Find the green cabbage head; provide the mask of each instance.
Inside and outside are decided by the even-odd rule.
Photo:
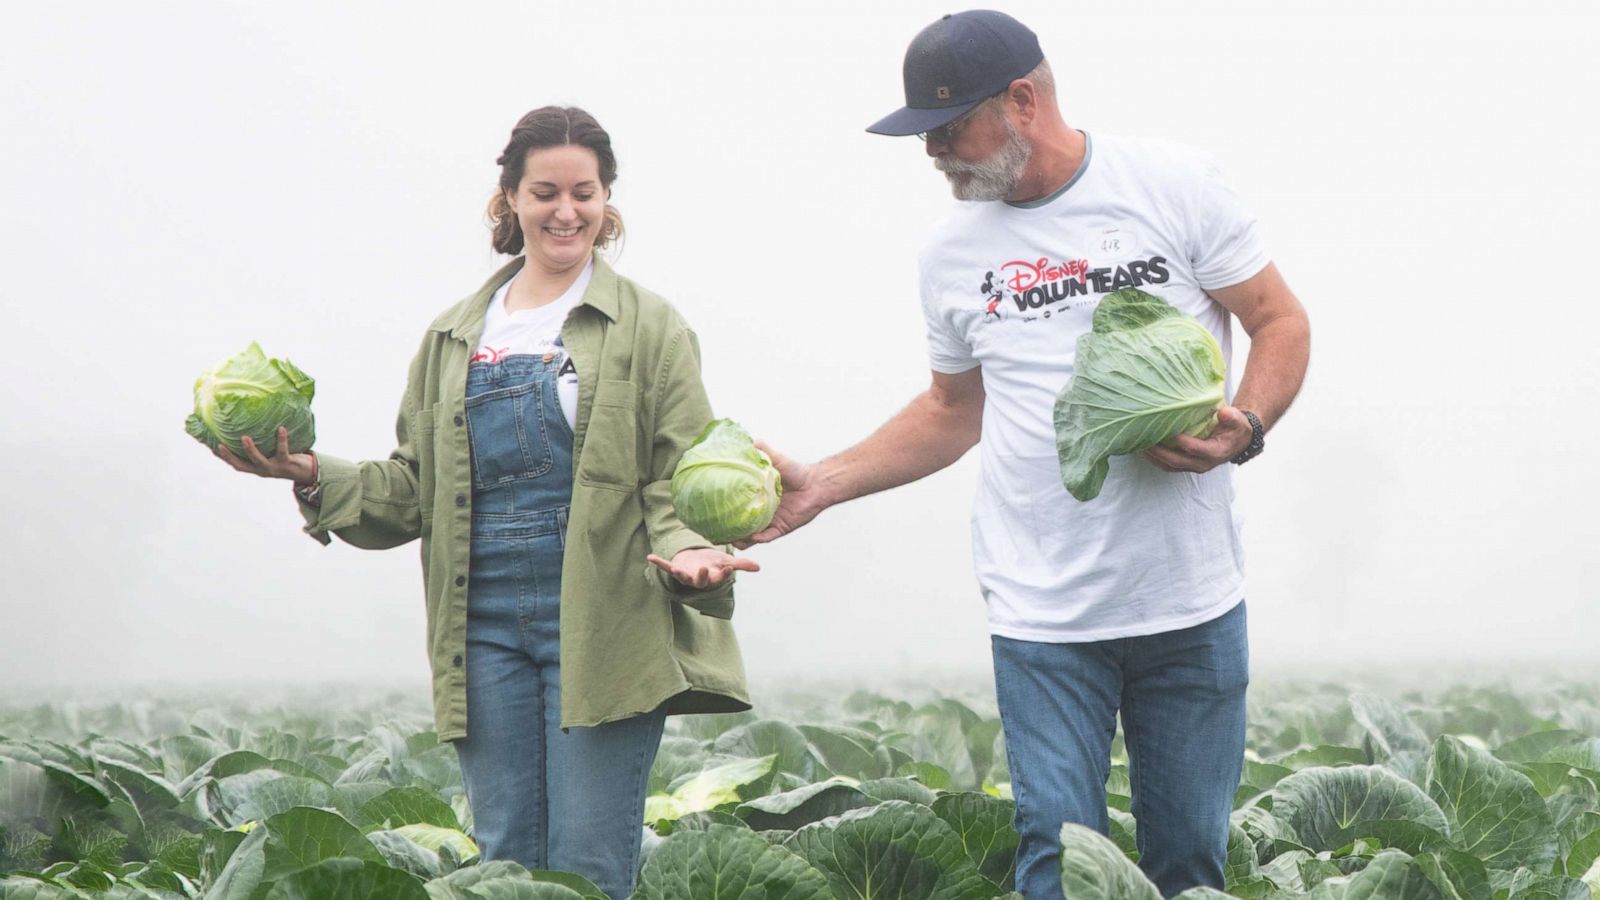
[[[290,452],[304,452],[315,442],[314,421],[310,406],[314,391],[314,380],[287,360],[267,358],[257,343],[253,342],[245,350],[203,373],[194,384],[194,413],[187,417],[186,431],[214,451],[220,443],[238,455],[243,453],[242,436],[249,435],[264,455],[271,456],[276,449],[278,425],[287,426]]]
[[[1082,502],[1098,496],[1109,468],[1108,457],[1142,451],[1181,433],[1206,438],[1216,424],[1216,411],[1225,403],[1225,363],[1218,342],[1202,324],[1155,296],[1130,287],[1106,295],[1095,310],[1091,331],[1078,339],[1073,375],[1053,405],[1060,473],[1066,490]]]
[[[713,543],[726,543],[743,539],[767,527],[776,512],[782,491],[780,477],[768,456],[755,446],[750,436],[741,426],[729,419],[719,419],[711,422],[680,459],[671,482],[672,501],[679,518],[690,528]]]

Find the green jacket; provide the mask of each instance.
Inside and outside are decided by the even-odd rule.
[[[683,549],[710,545],[677,519],[670,498],[670,479],[679,458],[713,416],[701,379],[697,337],[668,303],[617,274],[596,254],[592,281],[562,328],[562,340],[577,368],[579,383],[574,443],[574,483],[563,562],[560,628],[563,727],[594,725],[650,711],[666,702],[668,713],[732,712],[750,708],[742,663],[730,621],[734,603],[731,583],[704,592],[684,588],[645,560],[650,551],[669,559]],[[320,505],[301,505],[309,534],[326,545],[329,531],[356,547],[382,549],[420,538],[436,725],[441,741],[466,737],[468,724],[465,666],[472,499],[471,465],[464,405],[468,363],[483,329],[488,300],[524,263],[520,256],[433,322],[411,367],[397,426],[397,447],[387,460],[354,462],[319,453]]]

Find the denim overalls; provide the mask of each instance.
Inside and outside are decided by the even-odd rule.
[[[665,723],[662,710],[594,727],[560,729],[559,624],[563,550],[572,491],[573,435],[555,392],[562,356],[511,355],[496,363],[474,362],[467,371],[466,406],[473,475],[473,498],[466,665],[468,736],[456,743],[478,843],[486,860],[511,859],[531,869],[553,869],[581,873],[616,900],[631,893],[637,871],[647,779]]]

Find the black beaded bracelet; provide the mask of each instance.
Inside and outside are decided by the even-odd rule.
[[[1251,424],[1252,436],[1246,448],[1230,460],[1233,464],[1240,465],[1260,455],[1264,448],[1264,428],[1256,414],[1247,410],[1240,410]]]

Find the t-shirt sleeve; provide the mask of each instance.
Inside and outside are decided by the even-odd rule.
[[[942,291],[925,259],[919,261],[919,287],[926,328],[931,369],[946,374],[957,374],[974,368],[979,363],[972,354],[972,349],[956,326],[951,313],[941,301]]]
[[[1207,155],[1199,160],[1191,210],[1188,249],[1192,270],[1201,289],[1223,288],[1245,281],[1265,268],[1270,259],[1255,227],[1255,219],[1246,209],[1236,193],[1227,185],[1214,161]]]

